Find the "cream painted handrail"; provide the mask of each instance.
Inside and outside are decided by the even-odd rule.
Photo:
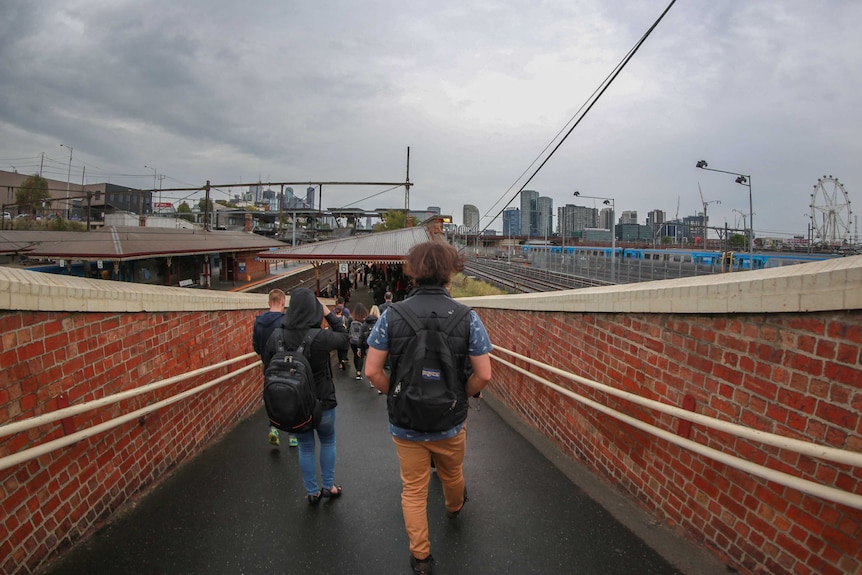
[[[566,396],[641,430],[661,438],[669,442],[737,469],[799,491],[858,509],[862,509],[862,495],[858,495],[835,488],[822,485],[762,466],[702,445],[619,412],[562,387],[492,354],[493,359],[526,376]],[[613,388],[581,378],[499,347],[495,347],[495,351],[503,352],[519,358],[531,364],[571,380],[580,382],[608,392]],[[639,403],[648,401],[658,404],[663,412],[670,408],[679,410],[685,414],[685,418],[694,421],[692,412],[640,398]],[[632,395],[618,390],[613,390],[615,395],[623,394]],[[656,405],[649,406],[658,409]]]
[[[813,457],[846,464],[862,468],[862,453],[848,451],[803,441],[749,428],[741,425],[719,420],[681,408],[645,398],[629,392],[624,391],[572,374],[506,349],[495,346],[495,351],[500,351],[555,374],[629,401],[667,414],[741,437]]]
[[[22,421],[0,426],[0,437],[20,432],[108,405],[185,380],[258,355],[253,352],[246,354],[218,363],[175,376],[143,386],[101,398],[85,403],[64,408]],[[259,360],[249,365],[262,365]]]
[[[16,453],[0,459],[0,471],[24,462],[98,434],[133,420],[164,407],[175,403],[258,366],[259,361],[247,365],[203,384],[146,407],[69,435]],[[90,407],[95,402],[89,402]]]

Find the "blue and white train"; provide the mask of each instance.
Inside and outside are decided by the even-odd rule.
[[[637,260],[661,263],[685,263],[710,267],[721,267],[723,257],[726,269],[741,270],[752,269],[753,258],[753,269],[763,269],[836,258],[842,256],[833,254],[774,252],[755,252],[752,259],[748,251],[737,251],[727,252],[700,250],[616,247],[616,257],[618,261]],[[599,261],[610,258],[612,250],[610,246],[563,246],[543,244],[524,244],[522,248],[523,255],[550,253],[590,259]]]

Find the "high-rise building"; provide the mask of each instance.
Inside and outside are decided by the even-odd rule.
[[[538,222],[539,218],[538,213],[538,202],[539,196],[538,192],[531,190],[522,190],[520,194],[520,223],[521,235],[527,237],[533,237],[538,236]]]
[[[426,211],[432,213],[439,215],[441,214],[441,208],[436,206],[429,206]]]
[[[623,211],[620,220],[620,224],[626,225],[635,224],[635,226],[638,222],[637,215],[637,211]]]
[[[309,209],[313,209],[315,205],[315,187],[309,186],[306,191],[306,202],[305,200],[306,205],[305,207]]]
[[[474,205],[468,204],[463,205],[463,222],[465,227],[468,231],[468,233],[478,233],[480,220],[478,208]]]
[[[538,199],[538,235],[541,237],[547,237],[552,236],[554,231],[553,224],[553,199],[549,197],[541,196]]]
[[[578,231],[590,228],[596,228],[598,224],[598,209],[581,206],[568,204],[564,207],[558,209],[558,231],[563,235],[570,237],[574,231]]]
[[[605,208],[602,208],[599,215],[598,227],[610,230],[613,230],[615,222],[614,221],[614,216],[613,209],[609,207]]]
[[[256,204],[261,201],[262,185],[258,184],[256,185],[250,185],[249,188],[250,201]]]
[[[520,235],[521,231],[520,220],[520,209],[511,207],[503,210],[503,236],[515,236]]]

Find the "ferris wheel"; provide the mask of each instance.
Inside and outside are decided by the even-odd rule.
[[[833,244],[840,244],[850,239],[851,231],[851,212],[849,196],[843,186],[834,176],[824,176],[817,181],[811,196],[811,216],[813,227],[813,241]]]

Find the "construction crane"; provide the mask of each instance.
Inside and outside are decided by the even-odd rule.
[[[721,204],[721,200],[716,200],[706,201],[702,193],[701,187],[698,181],[698,187],[701,200],[703,207],[703,235],[702,233],[703,243],[704,247],[706,247],[708,235],[708,224],[707,209],[709,204],[713,203],[717,204]]]

